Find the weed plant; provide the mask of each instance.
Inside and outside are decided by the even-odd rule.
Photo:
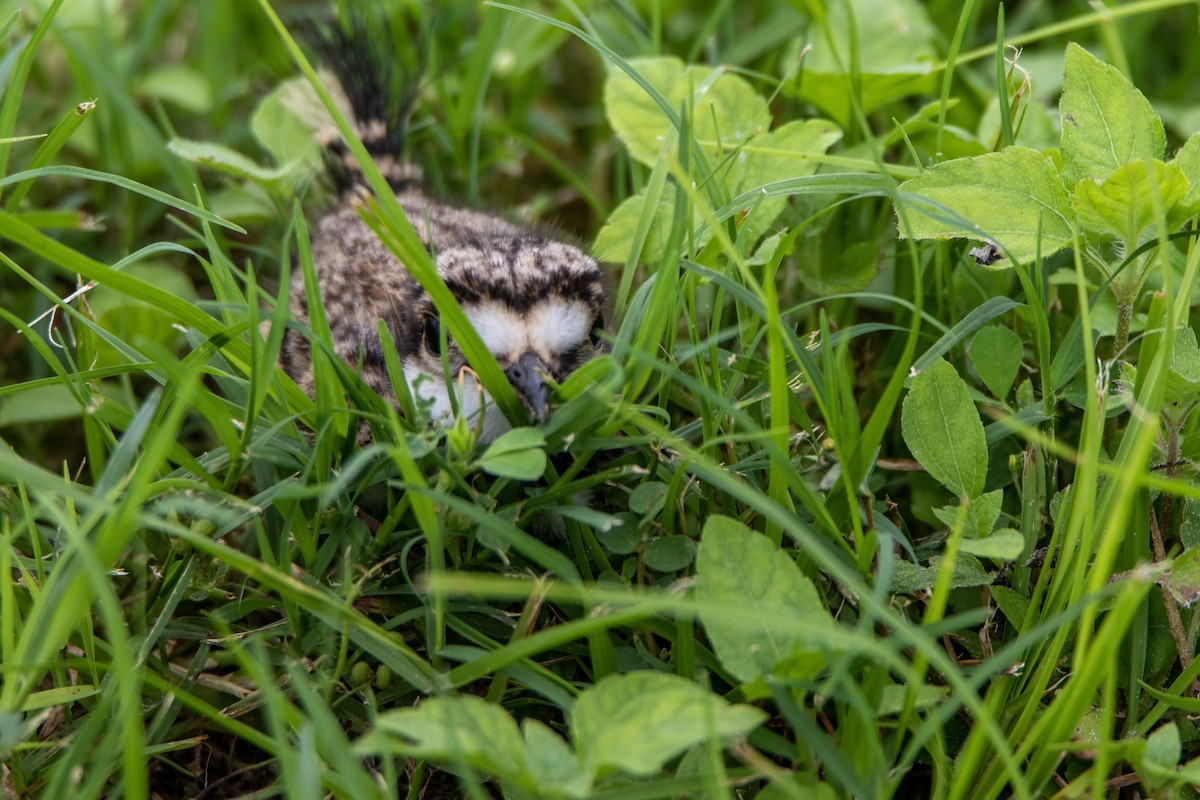
[[[0,700],[0,791],[6,797],[943,798],[1190,797],[1200,783],[1198,628],[1200,352],[1189,314],[1200,297],[1200,79],[1196,2],[1144,0],[1117,5],[883,2],[346,3],[408,32],[395,57],[421,73],[407,151],[442,195],[557,225],[612,264],[611,350],[557,386],[550,421],[530,429],[485,350],[471,364],[519,426],[488,445],[465,423],[433,426],[411,397],[378,398],[336,357],[320,314],[311,315],[318,393],[309,399],[277,367],[289,281],[314,276],[306,229],[331,199],[310,120],[325,113],[346,129],[297,38],[328,19],[325,5],[267,0],[0,2]],[[391,195],[379,190],[362,213],[426,286],[458,339],[465,324]],[[375,188],[385,186],[358,145],[351,146]]]

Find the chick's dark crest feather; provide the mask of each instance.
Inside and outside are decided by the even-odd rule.
[[[353,109],[359,136],[388,180],[446,284],[536,420],[548,414],[545,378],[561,381],[601,348],[596,333],[607,294],[597,262],[580,248],[495,215],[440,202],[423,189],[418,168],[402,160],[404,121],[412,95],[393,99],[383,94],[396,88],[388,52],[360,20],[326,35],[320,46],[326,61],[333,66]],[[473,423],[482,423],[484,439],[491,439],[507,428],[507,422],[481,392],[452,337],[444,354],[438,334],[437,309],[421,286],[360,218],[353,201],[363,186],[357,165],[340,138],[325,136],[324,141],[342,197],[339,205],[321,218],[312,230],[312,254],[337,356],[360,368],[364,381],[383,396],[393,395],[377,330],[380,318],[389,326],[406,377],[415,396],[431,402],[433,417],[447,420],[454,405]],[[309,393],[314,393],[310,345],[298,330],[288,330],[280,357],[283,368]],[[291,309],[302,322],[308,321],[303,281],[297,275],[291,288]],[[458,403],[450,404],[448,392],[458,393]]]

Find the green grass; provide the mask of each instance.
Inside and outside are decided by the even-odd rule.
[[[1200,355],[1190,323],[1200,257],[1196,241],[1200,114],[1196,3],[1144,0],[1100,10],[1068,3],[827,3],[385,4],[396,29],[419,31],[426,63],[407,147],[438,193],[558,226],[612,260],[611,350],[559,386],[551,420],[490,451],[468,427],[428,428],[410,397],[380,399],[333,353],[319,314],[311,318],[319,393],[309,399],[277,368],[289,279],[313,273],[306,229],[330,200],[309,135],[273,91],[306,84],[301,31],[327,12],[311,3],[155,0],[131,3],[0,3],[0,584],[0,787],[6,797],[420,797],[893,797],[1189,797],[1200,784],[1196,640]],[[1062,83],[1111,74],[1067,49],[1074,40],[1143,92],[1153,110],[1083,119],[1119,138],[1157,114],[1166,123],[1164,151],[1132,150],[1071,203],[1025,221],[1001,192],[1036,171],[1083,169],[1057,131]],[[470,337],[398,207],[386,197],[363,210],[384,241],[408,258],[460,341]],[[1003,224],[1027,235],[1001,264],[979,267],[967,252]],[[964,167],[1002,178],[984,204],[938,181]],[[481,351],[474,366],[519,417],[496,366]],[[1106,195],[1136,189],[1111,210]]]

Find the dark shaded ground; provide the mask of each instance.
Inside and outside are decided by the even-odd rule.
[[[165,754],[150,763],[149,770],[151,797],[155,800],[225,800],[276,797],[282,793],[276,783],[278,770],[270,755],[248,743],[229,734],[218,732],[208,735],[202,743],[189,750]],[[440,770],[430,770],[424,774],[417,796],[423,800],[449,800],[463,796],[455,776]],[[399,790],[402,796],[409,792],[407,773]]]

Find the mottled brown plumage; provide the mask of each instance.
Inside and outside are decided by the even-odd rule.
[[[559,381],[597,352],[606,290],[596,262],[581,249],[500,217],[434,200],[422,189],[419,170],[403,163],[394,132],[397,120],[359,119],[359,134],[396,192],[396,196],[435,261],[438,272],[503,369],[535,419],[545,419],[549,395],[543,377]],[[353,197],[363,190],[341,140],[330,138],[325,141],[344,191],[340,204],[319,219],[312,231],[313,258],[337,356],[360,368],[365,382],[382,395],[393,396],[377,331],[377,320],[386,321],[414,395],[431,402],[433,420],[448,421],[451,405],[447,392],[458,392],[460,413],[482,425],[483,439],[495,438],[508,424],[479,389],[452,337],[448,343],[449,373],[444,373],[436,309],[421,286],[358,216]],[[281,355],[282,366],[308,393],[313,394],[313,374],[308,341],[298,329],[288,330]],[[370,94],[383,89],[365,76],[341,80],[354,109],[380,109],[379,98]],[[297,274],[291,289],[291,306],[298,319],[308,322],[303,282]],[[344,67],[361,68],[364,60],[359,58]],[[361,103],[364,92],[372,99]]]

